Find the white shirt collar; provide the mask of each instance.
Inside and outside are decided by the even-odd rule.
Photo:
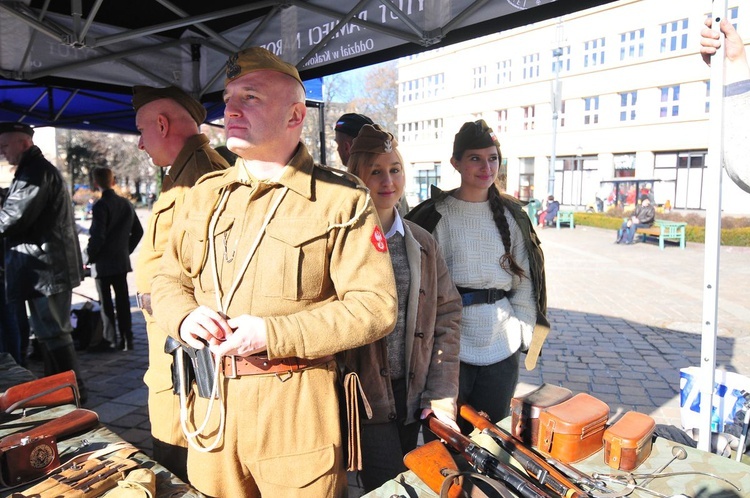
[[[398,210],[394,206],[395,216],[394,221],[391,228],[386,234],[386,239],[390,239],[396,232],[401,233],[402,237],[406,235],[405,234],[403,222]]]

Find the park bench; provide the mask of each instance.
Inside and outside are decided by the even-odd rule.
[[[636,233],[642,235],[642,241],[646,241],[647,237],[658,237],[660,250],[664,250],[664,240],[670,240],[679,241],[681,250],[685,248],[685,235],[687,223],[683,222],[676,222],[664,220],[655,220],[654,225],[647,228],[637,228]]]
[[[561,224],[567,223],[571,229],[575,227],[574,222],[574,211],[558,211],[556,218],[556,228],[560,230]]]

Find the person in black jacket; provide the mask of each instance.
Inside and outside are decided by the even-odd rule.
[[[126,351],[133,349],[132,323],[127,278],[127,273],[132,271],[130,256],[143,235],[143,229],[131,203],[126,199],[116,194],[114,190],[114,175],[110,168],[95,168],[92,174],[94,186],[102,191],[101,197],[92,207],[92,222],[89,232],[90,236],[86,252],[100,299],[103,330],[104,348],[114,348],[117,343],[117,348]],[[115,295],[117,325],[120,335],[118,341],[115,327],[115,312],[111,292],[113,288]]]
[[[77,376],[82,400],[86,398],[86,391],[81,375],[71,333],[70,312],[73,288],[79,285],[83,277],[83,266],[74,218],[72,202],[59,170],[45,159],[40,149],[33,142],[33,127],[19,123],[0,123],[0,155],[17,168],[6,199],[0,212],[0,236],[5,240],[5,282],[8,300],[28,301],[31,323],[43,353],[45,376],[73,369]]]

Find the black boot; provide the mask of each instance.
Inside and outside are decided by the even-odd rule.
[[[87,400],[88,392],[82,377],[76,352],[73,344],[71,344],[50,351],[45,344],[43,347],[44,355],[45,375],[49,375],[66,371],[73,370],[76,376],[81,404],[84,404]]]

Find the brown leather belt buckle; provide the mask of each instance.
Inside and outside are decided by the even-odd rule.
[[[228,356],[224,357],[224,361],[229,363],[224,365],[224,373],[226,378],[233,379],[238,377],[237,371],[237,367],[236,356],[232,355],[233,356]],[[229,367],[229,372],[227,372],[227,367]]]

